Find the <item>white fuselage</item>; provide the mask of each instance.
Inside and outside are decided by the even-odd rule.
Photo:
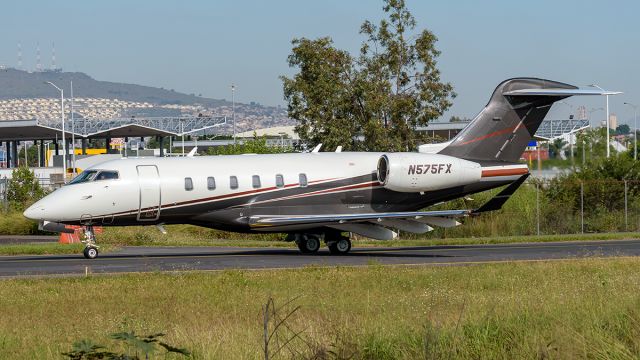
[[[108,170],[118,171],[119,176],[117,180],[106,180],[66,185],[36,203],[25,215],[30,218],[59,222],[67,222],[82,219],[99,218],[113,214],[138,212],[140,208],[140,175],[138,170],[142,167],[153,166],[157,168],[161,209],[187,207],[183,203],[214,197],[228,199],[234,195],[242,196],[251,191],[260,190],[267,192],[280,190],[276,183],[276,175],[282,175],[285,187],[300,186],[300,174],[305,176],[308,184],[316,184],[324,181],[355,177],[375,173],[379,153],[303,153],[301,154],[209,156],[179,158],[128,158],[104,162],[89,169]],[[191,190],[185,188],[185,178],[190,178],[193,186]],[[231,177],[237,177],[237,188],[232,188]],[[215,180],[215,189],[207,185],[211,177]],[[258,176],[260,184],[254,184],[254,176]]]
[[[434,203],[509,183],[527,171],[525,165],[516,165],[481,167],[479,164],[440,155],[412,153],[405,156],[387,158],[402,160],[404,165],[396,167],[392,161],[390,180],[406,173],[408,183],[395,189],[392,182],[385,184],[378,181],[377,168],[382,153],[305,153],[254,155],[210,156],[171,158],[129,158],[107,161],[85,170],[96,175],[92,180],[76,183],[83,175],[32,205],[24,213],[27,218],[55,223],[105,225],[144,225],[164,223],[186,223],[237,231],[254,231],[249,225],[252,216],[306,215],[313,214],[350,214],[354,213],[417,210]],[[438,171],[411,172],[414,164],[419,169],[437,165]],[[99,179],[97,175],[103,172],[117,174],[117,179]]]

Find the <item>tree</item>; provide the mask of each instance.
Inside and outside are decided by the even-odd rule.
[[[470,122],[471,120],[471,119],[464,117],[466,118],[462,118],[458,116],[452,116],[449,121],[449,122],[454,123],[466,122]]]
[[[291,152],[291,148],[279,146],[267,146],[266,137],[258,137],[254,131],[254,138],[241,143],[209,148],[207,152],[208,155],[223,155],[246,154],[267,154]]]
[[[567,142],[561,138],[557,138],[552,142],[549,143],[549,150],[552,155],[553,158],[558,158],[561,154],[562,150],[567,144]]]
[[[29,147],[28,148],[27,152],[28,166],[35,167],[39,165],[38,162],[38,150],[39,150],[37,145],[33,145]],[[21,166],[24,166],[25,158],[25,147],[22,147],[19,151],[18,157],[17,160]],[[40,166],[44,166],[44,164],[40,164]]]
[[[591,161],[597,158],[606,156],[606,128],[595,128],[580,132],[577,137],[576,146],[577,144],[576,154],[580,155],[585,154],[587,161]],[[615,151],[610,144],[610,151],[615,154]]]
[[[451,99],[456,96],[450,84],[441,82],[435,59],[441,54],[435,47],[437,37],[426,29],[416,33],[416,21],[405,5],[404,0],[384,0],[384,11],[387,17],[377,25],[365,20],[359,32],[366,37],[357,56],[335,48],[331,39],[327,37],[311,40],[304,38],[292,40],[293,48],[288,60],[290,66],[298,68],[299,72],[292,78],[282,77],[285,99],[288,103],[289,116],[299,121],[296,130],[302,140],[312,146],[322,142],[329,149],[342,145],[347,150],[405,151],[415,148],[427,134],[417,132],[415,128],[441,116],[452,104]]]
[[[631,131],[629,125],[625,124],[621,124],[620,126],[619,124],[615,130],[616,135],[626,135],[631,133]]]
[[[7,197],[13,206],[19,209],[25,208],[27,204],[31,202],[39,199],[44,196],[44,191],[40,185],[33,172],[26,167],[20,167],[12,170],[12,176],[7,191]]]

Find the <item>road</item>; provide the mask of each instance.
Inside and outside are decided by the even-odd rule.
[[[513,261],[531,261],[593,257],[640,256],[640,240],[603,241],[478,245],[377,248],[354,248],[348,256],[331,256],[325,248],[316,255],[303,255],[298,253],[297,249],[269,248],[191,247],[126,247],[115,253],[101,254],[99,258],[92,260],[84,259],[82,255],[27,256],[0,256],[0,277],[8,277],[42,275],[77,275],[104,273],[198,270],[293,268],[297,268],[311,265],[330,266],[352,266],[372,264],[439,265],[450,265],[473,264]]]

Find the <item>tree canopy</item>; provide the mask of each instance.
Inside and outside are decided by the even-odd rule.
[[[288,58],[289,65],[300,70],[292,78],[282,77],[285,99],[288,103],[289,116],[299,121],[296,130],[302,140],[312,146],[322,142],[329,149],[342,145],[347,150],[408,151],[426,140],[427,135],[416,131],[415,128],[441,116],[452,104],[452,100],[455,96],[452,85],[441,81],[436,59],[441,53],[435,48],[436,36],[428,30],[416,31],[417,24],[414,17],[406,7],[404,0],[384,0],[383,9],[386,17],[377,24],[365,20],[359,31],[365,38],[357,55],[335,48],[331,38],[324,37],[313,40],[305,38],[294,39],[292,52]]]
[[[33,172],[28,168],[23,166],[15,169],[12,172],[12,178],[9,183],[7,191],[7,198],[14,207],[20,210],[26,208],[26,206],[32,202],[37,200],[44,196],[44,192]]]

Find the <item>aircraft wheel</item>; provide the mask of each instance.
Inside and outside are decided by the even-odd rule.
[[[301,238],[297,243],[298,247],[301,252],[306,254],[315,253],[319,250],[320,246],[320,240],[317,236],[311,235],[306,235]]]
[[[346,238],[342,238],[337,241],[334,242],[329,245],[328,246],[329,249],[331,254],[338,255],[343,255],[348,253],[351,249],[351,241]]]
[[[95,259],[98,255],[98,250],[96,247],[90,246],[86,246],[83,252],[85,258],[90,259]]]

